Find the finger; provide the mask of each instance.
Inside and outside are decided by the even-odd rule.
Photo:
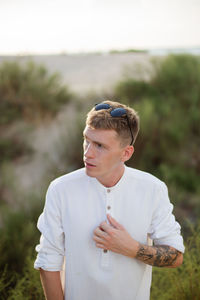
[[[99,229],[101,229],[105,232],[109,234],[112,229],[113,229],[108,223],[104,222],[102,222],[99,227],[101,228]]]
[[[104,244],[104,240],[97,236],[93,236],[93,239],[95,242],[103,245]]]
[[[107,214],[108,221],[109,221],[112,226],[113,226],[117,229],[123,230],[125,228],[112,217],[111,216],[110,214]]]
[[[97,243],[96,242],[96,247],[103,249],[106,249],[107,251],[107,248],[101,244]]]
[[[99,227],[97,227],[94,231],[94,235],[100,237],[100,238],[104,238],[107,234],[106,232]]]

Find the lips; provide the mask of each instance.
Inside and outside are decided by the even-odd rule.
[[[97,166],[86,161],[84,161],[84,162],[87,168],[88,167],[95,167]]]

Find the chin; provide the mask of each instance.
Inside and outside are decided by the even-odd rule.
[[[94,173],[95,172],[91,172],[93,171],[87,169],[86,167],[85,170],[85,171],[88,176],[92,177],[96,177]]]

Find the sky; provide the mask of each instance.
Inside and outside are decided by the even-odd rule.
[[[55,0],[0,0],[0,55],[40,54],[69,53],[102,51],[131,49],[185,48],[190,47],[200,47],[200,0]]]

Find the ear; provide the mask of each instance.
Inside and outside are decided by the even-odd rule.
[[[131,145],[129,145],[125,147],[122,154],[122,161],[125,162],[129,160],[132,156],[134,152],[134,147]]]

